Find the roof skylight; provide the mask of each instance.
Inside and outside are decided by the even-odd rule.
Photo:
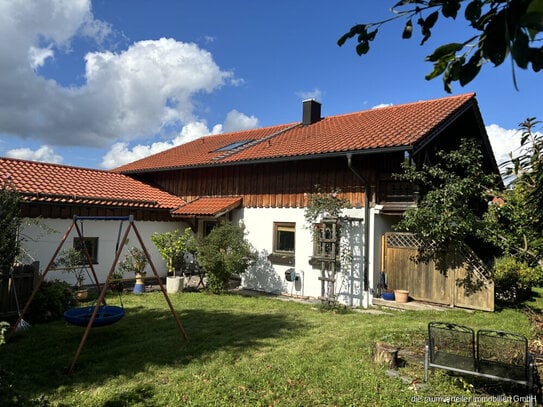
[[[248,139],[246,140],[242,140],[231,143],[215,150],[213,151],[216,152],[221,152],[233,150],[242,146],[254,140],[255,139]]]

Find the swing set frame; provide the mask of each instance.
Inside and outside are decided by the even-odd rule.
[[[106,220],[129,221],[128,225],[123,235],[121,240],[117,242],[115,257],[109,271],[105,281],[101,287],[92,263],[91,259],[85,244],[82,246],[85,257],[92,274],[99,295],[79,345],[72,361],[67,371],[67,375],[73,373],[78,360],[100,308],[101,304],[106,305],[105,296],[111,278],[119,260],[123,247],[127,240],[130,231],[133,230],[146,257],[158,284],[168,305],[177,326],[184,339],[188,342],[189,339],[168,295],[165,287],[154,265],[141,236],[135,224],[133,215],[127,216],[78,216],[76,215],[66,231],[51,259],[46,267],[26,304],[8,335],[6,339],[10,339],[15,332],[17,326],[23,319],[40,287],[44,281],[47,274],[53,266],[56,258],[74,228],[82,242],[84,241],[83,237],[82,229],[77,222],[87,220]]]

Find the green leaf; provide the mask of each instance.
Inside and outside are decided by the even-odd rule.
[[[532,0],[528,6],[526,12],[527,10],[527,13],[533,12],[538,13],[543,13],[543,0]]]
[[[463,48],[464,44],[458,43],[450,43],[441,46],[435,49],[433,53],[425,58],[426,61],[435,62],[439,60],[448,55],[454,55],[455,53]]]
[[[433,27],[437,21],[439,16],[439,15],[438,11],[436,11],[432,13],[424,20],[424,26],[429,29]]]
[[[337,41],[337,45],[340,46],[344,45],[347,39],[351,38],[347,32],[346,34],[342,35]]]
[[[422,45],[430,38],[431,34],[431,28],[433,27],[439,16],[439,13],[436,11],[432,13],[425,19],[421,18],[418,19],[417,23],[421,26],[421,30],[423,37],[423,38],[420,45]]]
[[[512,43],[511,47],[511,51],[512,57],[519,67],[525,69],[528,67],[529,59],[529,40],[528,35],[521,31],[518,31]]]
[[[460,77],[460,75],[461,69],[464,63],[465,59],[464,57],[459,57],[461,58],[456,58],[450,63],[449,64],[448,69],[445,73],[450,79],[450,81],[458,81]]]
[[[340,47],[341,46],[347,41],[345,40],[352,38],[356,35],[364,35],[368,32],[367,31],[366,25],[362,24],[357,24],[359,25],[352,26],[350,30],[338,39],[337,43]]]
[[[356,47],[356,51],[359,56],[360,56],[367,53],[369,50],[369,43],[366,41],[359,43]]]
[[[481,0],[473,0],[473,1],[469,3],[466,7],[464,15],[465,15],[466,20],[470,21],[471,25],[475,27],[476,23],[479,19],[481,16],[482,9],[482,5]]]
[[[532,68],[534,72],[538,72],[543,69],[543,47],[542,47],[538,49],[531,49],[530,54],[530,59],[532,64]]]
[[[480,71],[483,62],[482,57],[482,53],[483,52],[479,51],[475,53],[465,65],[463,65],[460,71],[459,80],[461,86],[465,86],[466,84],[470,82],[477,76]]]
[[[453,81],[452,77],[451,72],[450,70],[447,70],[443,75],[444,90],[448,93],[450,93],[452,92],[451,83]]]
[[[412,20],[410,18],[406,23],[403,31],[402,36],[403,39],[407,39],[411,38],[412,34],[413,28]]]
[[[433,71],[425,76],[425,79],[428,80],[434,79],[436,77],[440,75],[444,72],[447,67],[448,63],[448,59],[443,59],[434,63],[434,67]]]
[[[373,41],[375,38],[378,32],[378,29],[374,29],[376,30],[367,33],[366,38],[367,41]]]
[[[519,20],[519,25],[527,28],[530,35],[530,40],[535,40],[537,35],[543,30],[543,11],[541,12],[529,12],[522,16]]]
[[[442,6],[442,15],[447,18],[451,18],[455,19],[457,15],[457,13],[461,6],[461,1],[463,0],[451,0],[444,2]]]
[[[484,38],[482,48],[484,57],[491,61],[496,66],[500,65],[506,58],[509,48],[507,41],[506,28],[506,16],[503,10],[498,13],[495,16],[487,25],[484,31]]]

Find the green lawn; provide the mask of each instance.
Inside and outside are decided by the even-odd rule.
[[[385,368],[372,363],[372,349],[376,341],[384,341],[410,351],[422,358],[427,322],[437,320],[456,322],[478,328],[502,329],[534,337],[528,316],[521,310],[505,309],[492,313],[457,310],[433,311],[386,311],[382,314],[363,312],[338,313],[323,312],[313,305],[262,297],[245,297],[238,295],[213,295],[205,293],[185,293],[172,295],[171,299],[191,342],[186,343],[177,328],[161,293],[150,293],[142,295],[123,295],[126,317],[112,326],[92,329],[73,375],[65,375],[85,330],[60,321],[35,326],[0,348],[0,367],[13,372],[15,389],[29,398],[36,399],[42,394],[55,406],[257,406],[401,406],[418,405],[413,396],[472,396],[476,394],[512,394],[518,390],[503,384],[489,384],[436,371],[427,385],[416,389],[411,380],[422,382],[423,366],[415,359],[399,369],[400,377],[390,377]],[[118,305],[117,299],[113,296],[108,303]]]

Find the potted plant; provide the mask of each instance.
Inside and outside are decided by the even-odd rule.
[[[155,233],[151,236],[151,240],[155,245],[163,258],[167,262],[168,274],[166,281],[167,293],[176,293],[183,289],[183,282],[182,277],[175,274],[177,269],[183,270],[186,266],[186,255],[190,253],[194,254],[196,250],[195,240],[190,228],[186,227],[183,233],[176,229],[174,232]]]
[[[123,279],[124,273],[118,269],[112,273],[112,274],[109,280],[109,286],[113,292],[122,292],[124,288],[123,281]]]
[[[145,279],[146,273],[145,269],[148,263],[148,260],[145,253],[142,249],[135,247],[130,247],[127,251],[123,260],[119,262],[118,269],[119,273],[122,275],[127,272],[134,272],[136,278],[136,282],[134,286],[133,292],[139,294],[145,292]]]
[[[81,251],[74,248],[62,250],[56,262],[57,266],[64,272],[73,274],[76,280],[76,286],[75,297],[79,300],[86,300],[88,297],[88,290],[83,287],[86,276],[86,268],[84,264],[85,263],[83,254]]]

